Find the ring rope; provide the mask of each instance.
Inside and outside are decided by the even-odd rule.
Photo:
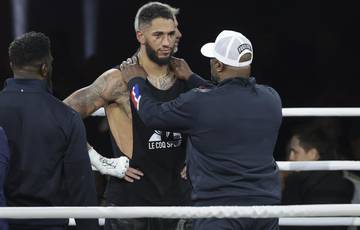
[[[355,108],[347,107],[349,108],[342,107],[344,108],[283,108],[282,111],[283,117],[288,117],[307,116],[360,116],[360,108]],[[94,116],[105,116],[105,112],[104,108],[100,108],[91,115]]]
[[[287,217],[283,218],[279,218],[279,225],[282,226],[360,226],[360,217],[300,217],[296,218]],[[100,227],[105,225],[105,219],[103,218],[99,218],[98,222]],[[76,223],[74,218],[70,218],[69,221],[69,226],[76,226]]]
[[[360,171],[360,161],[348,161],[342,160],[344,161],[277,161],[278,166],[280,171],[312,171],[321,170],[326,171],[347,170],[351,170]],[[99,171],[94,167],[92,166],[93,171]]]
[[[348,161],[342,160],[344,161],[277,161],[278,166],[281,171],[307,171],[324,170],[324,171],[328,170],[332,171],[339,170],[360,170],[360,161]]]
[[[300,217],[298,218],[280,218],[279,221],[279,225],[284,226],[360,226],[360,217]]]
[[[310,116],[360,116],[360,108],[284,108],[282,109],[283,115],[283,117]]]
[[[60,218],[149,218],[212,218],[266,218],[289,217],[320,217],[324,216],[328,217],[351,216],[360,216],[360,204],[322,204],[318,205],[277,205],[273,206],[269,205],[259,206],[221,206],[199,207],[177,207],[173,206],[155,207],[0,207],[0,218],[17,219]]]

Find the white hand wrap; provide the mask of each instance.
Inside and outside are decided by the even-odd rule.
[[[88,151],[92,166],[99,170],[100,173],[103,174],[117,177],[119,178],[123,178],[129,166],[129,160],[126,156],[122,156],[118,158],[107,158],[102,156],[98,153],[92,148]]]

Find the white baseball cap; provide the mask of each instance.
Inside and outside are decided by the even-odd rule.
[[[238,32],[227,30],[223,30],[216,38],[215,42],[209,43],[202,46],[201,51],[202,55],[211,58],[216,58],[221,62],[227,65],[237,67],[242,67],[250,65],[253,59],[253,50],[251,42],[243,35]],[[247,53],[251,53],[251,59],[247,61],[240,62],[240,58]]]

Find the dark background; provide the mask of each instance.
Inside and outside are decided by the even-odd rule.
[[[178,17],[179,27],[183,35],[180,45],[180,49],[176,56],[186,59],[194,71],[207,78],[209,74],[209,60],[201,56],[200,49],[204,43],[215,40],[218,33],[225,28],[241,32],[251,40],[254,48],[253,74],[259,83],[268,84],[277,90],[282,97],[283,107],[358,107],[360,95],[358,91],[359,63],[359,24],[358,9],[355,5],[356,1],[285,0],[219,1],[178,1],[162,1],[180,9],[180,13]],[[96,9],[97,35],[95,54],[89,58],[84,58],[83,4],[87,4],[87,0],[23,0],[28,2],[27,31],[33,30],[43,32],[49,36],[52,42],[52,48],[54,59],[54,95],[63,100],[74,91],[93,82],[100,74],[133,54],[138,46],[134,33],[133,22],[137,9],[148,1],[122,0],[98,0]],[[13,39],[13,24],[11,6],[11,0],[0,0],[0,69],[1,85],[11,74],[8,63],[7,47]],[[111,152],[109,138],[104,118],[93,117],[84,119],[88,130],[88,140],[103,153]],[[284,118],[274,156],[283,161],[285,146],[291,127],[296,124],[314,120],[311,118]],[[341,135],[355,118],[337,118],[336,121],[341,123]]]

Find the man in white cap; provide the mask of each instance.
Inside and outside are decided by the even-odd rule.
[[[257,84],[254,77],[251,77],[251,65],[253,58],[253,50],[251,42],[239,32],[224,30],[218,36],[215,42],[204,45],[201,49],[203,55],[210,58],[211,72],[214,80],[218,82],[217,86],[206,89],[195,89],[183,94],[171,101],[162,103],[153,98],[144,81],[146,74],[137,64],[130,64],[123,66],[122,72],[131,92],[132,102],[136,107],[141,118],[147,126],[158,129],[164,129],[188,134],[187,163],[189,177],[193,188],[192,193],[192,198],[196,206],[230,205],[275,205],[280,203],[280,187],[278,167],[273,157],[273,152],[282,120],[282,109],[281,100],[277,92],[272,88],[268,86]],[[278,229],[278,219],[261,219],[242,218],[238,219],[195,219],[194,224],[194,230],[245,229]],[[172,64],[177,76],[188,79],[193,73],[185,62],[180,60],[174,60]]]

